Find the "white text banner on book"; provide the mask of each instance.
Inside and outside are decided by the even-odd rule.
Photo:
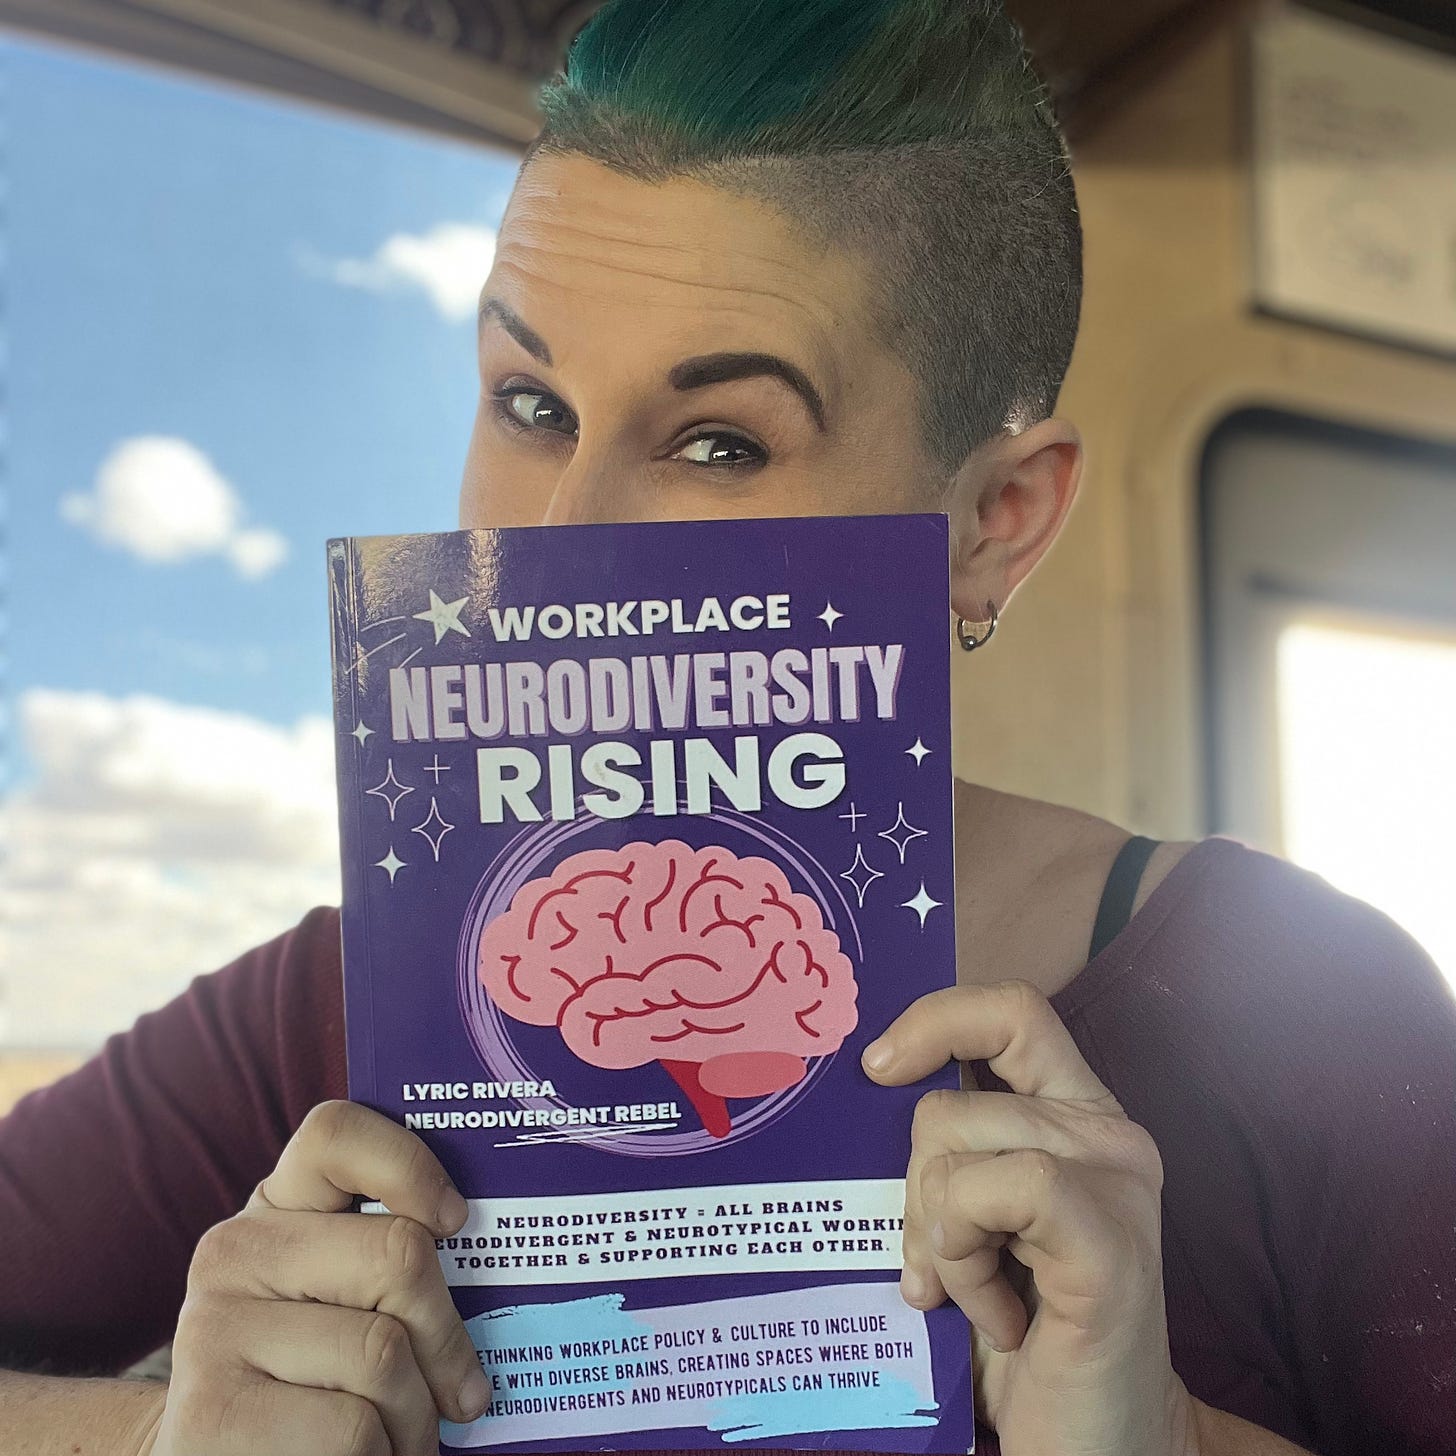
[[[627,1273],[638,1278],[816,1271],[900,1269],[905,1183],[903,1178],[747,1184],[557,1197],[524,1197],[468,1200],[470,1214],[458,1235],[436,1241],[448,1283],[454,1285],[576,1284],[605,1282]],[[365,1203],[362,1212],[388,1212],[382,1203]]]

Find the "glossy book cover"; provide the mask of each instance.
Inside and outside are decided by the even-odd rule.
[[[973,1444],[968,1323],[951,1303],[925,1314],[899,1298],[900,1237],[913,1105],[929,1087],[958,1085],[953,1066],[909,1088],[878,1087],[861,1070],[860,1052],[911,1000],[955,981],[947,517],[909,515],[526,527],[333,540],[328,547],[343,876],[342,928],[350,1096],[418,1131],[469,1201],[470,1219],[438,1249],[453,1297],[495,1386],[492,1406],[473,1423],[441,1422],[443,1450],[585,1451],[762,1447],[885,1452],[966,1452]]]

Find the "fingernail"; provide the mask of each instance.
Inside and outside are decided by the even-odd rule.
[[[926,1288],[924,1280],[912,1269],[907,1268],[902,1271],[900,1286],[903,1298],[909,1303],[916,1305],[923,1303],[926,1297]]]
[[[931,1229],[930,1240],[937,1253],[944,1254],[946,1250],[946,1238],[944,1225],[938,1220]]]
[[[491,1391],[490,1381],[482,1369],[476,1367],[467,1375],[460,1388],[458,1396],[459,1405],[467,1419],[475,1419],[488,1407]]]
[[[876,1040],[866,1047],[862,1056],[863,1065],[868,1069],[875,1072],[882,1072],[887,1069],[892,1059],[892,1054],[890,1046],[882,1040]]]
[[[437,1211],[437,1224],[448,1233],[456,1232],[464,1223],[468,1214],[468,1206],[462,1195],[451,1186],[441,1197]]]

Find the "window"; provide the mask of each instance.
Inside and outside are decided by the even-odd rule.
[[[1383,908],[1410,931],[1456,980],[1456,915],[1452,908],[1452,836],[1456,813],[1456,629],[1442,634],[1369,619],[1309,614],[1294,618],[1280,631],[1276,647],[1281,814],[1286,854],[1340,887]]]
[[[1205,585],[1207,594],[1210,827],[1286,856],[1392,916],[1421,941],[1456,984],[1456,916],[1449,884],[1456,802],[1456,451],[1268,411],[1244,411],[1224,422],[1210,439],[1204,458]]]
[[[208,970],[338,898],[323,543],[332,535],[450,529],[477,395],[473,311],[516,165],[515,157],[157,70],[0,35],[4,120],[4,411],[11,663],[3,755],[13,771],[3,799],[10,853],[0,894],[0,1109]]]

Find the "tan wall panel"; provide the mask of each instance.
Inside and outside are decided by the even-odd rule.
[[[1196,514],[1198,456],[1210,428],[1233,409],[1258,403],[1435,440],[1456,441],[1456,362],[1253,313],[1250,303],[1245,31],[1237,20],[1212,34],[1079,145],[1074,161],[1086,243],[1086,286],[1081,333],[1058,411],[1081,428],[1088,453],[1081,493],[1062,538],[1009,606],[993,647],[956,662],[957,771],[979,783],[1074,806],[1167,838],[1204,833]]]

